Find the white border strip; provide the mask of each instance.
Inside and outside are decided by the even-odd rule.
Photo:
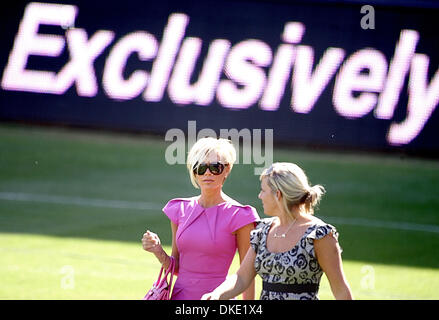
[[[0,192],[0,200],[49,203],[67,205],[74,205],[92,207],[112,208],[121,209],[150,210],[161,210],[164,205],[148,202],[97,199],[56,195],[34,194],[26,193],[4,192]],[[413,223],[390,221],[361,218],[335,217],[325,216],[320,218],[322,218],[336,224],[389,229],[411,231],[415,231],[435,233],[439,233],[439,226],[435,225],[417,224]]]
[[[157,204],[146,202],[125,201],[117,200],[95,199],[89,198],[53,195],[52,195],[21,193],[5,192],[0,192],[0,200],[22,201],[27,202],[36,202],[71,205],[111,208],[127,209],[148,210],[160,210],[164,207]]]
[[[417,224],[413,223],[401,222],[390,221],[380,220],[375,220],[363,218],[332,217],[321,217],[335,224],[345,225],[360,226],[364,226],[378,228],[382,228],[398,230],[416,231],[436,233],[439,233],[439,226],[435,225]]]

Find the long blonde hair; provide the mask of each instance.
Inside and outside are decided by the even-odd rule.
[[[302,169],[298,166],[296,164],[284,162],[278,162],[273,164],[262,172],[260,179],[266,178],[267,184],[275,194],[279,190],[282,195],[282,204],[285,211],[290,214],[293,207],[296,206],[303,208],[306,213],[310,214],[314,214],[314,207],[318,205],[325,191],[324,187],[320,185],[310,186],[306,175]]]
[[[187,161],[187,168],[189,172],[190,178],[192,183],[195,188],[199,188],[193,170],[199,165],[204,162],[207,157],[213,152],[217,154],[221,160],[223,164],[227,164],[229,167],[229,172],[231,171],[236,160],[236,152],[235,148],[230,140],[222,138],[217,139],[212,137],[206,137],[198,140],[192,147],[188,154]]]

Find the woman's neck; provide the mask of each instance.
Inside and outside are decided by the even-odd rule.
[[[198,198],[198,202],[202,207],[206,208],[214,206],[223,202],[224,202],[227,197],[222,191],[221,189],[218,190],[215,189],[211,190],[202,190],[200,197]]]
[[[283,211],[283,210],[279,212],[280,213],[276,215],[279,221],[279,223],[281,226],[285,226],[289,225],[294,221],[300,218],[301,214],[300,210],[295,208],[293,208],[291,212],[291,213],[288,214]]]

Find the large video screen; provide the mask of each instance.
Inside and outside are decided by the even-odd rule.
[[[262,1],[110,1],[15,2],[0,12],[2,19],[0,57],[0,121],[22,121],[150,132],[162,134],[173,128],[188,130],[188,124],[195,124],[197,130],[208,128],[218,132],[222,129],[251,130],[272,129],[274,142],[324,147],[393,150],[437,154],[439,150],[438,130],[439,74],[438,8],[307,1],[274,2]]]

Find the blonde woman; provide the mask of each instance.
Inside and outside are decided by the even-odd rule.
[[[196,142],[189,152],[187,160],[187,166],[192,184],[201,190],[201,194],[190,198],[179,198],[170,200],[163,209],[171,222],[172,234],[172,256],[175,260],[178,274],[171,297],[172,300],[199,300],[204,294],[213,290],[225,280],[237,249],[241,262],[250,246],[250,234],[259,218],[258,214],[253,207],[240,204],[226,195],[222,190],[223,185],[231,171],[236,158],[236,151],[230,141],[225,139],[203,138]],[[161,246],[158,235],[148,231],[143,236],[142,242],[144,250],[154,253],[161,264],[168,268],[171,259]],[[249,283],[243,295],[243,299],[254,299],[254,284]]]
[[[225,282],[212,292],[203,296],[203,299],[229,299],[235,296],[247,288],[257,274],[261,275],[263,282],[263,286],[260,299],[268,300],[289,299],[318,299],[318,290],[321,277],[324,271],[329,281],[335,299],[353,299],[352,294],[342,268],[341,251],[338,241],[338,233],[334,227],[313,216],[313,209],[319,202],[325,191],[321,185],[310,186],[307,177],[301,168],[291,163],[275,163],[260,175],[261,189],[259,197],[262,201],[265,214],[272,217],[263,220],[251,234],[251,246],[237,274],[229,277]]]

